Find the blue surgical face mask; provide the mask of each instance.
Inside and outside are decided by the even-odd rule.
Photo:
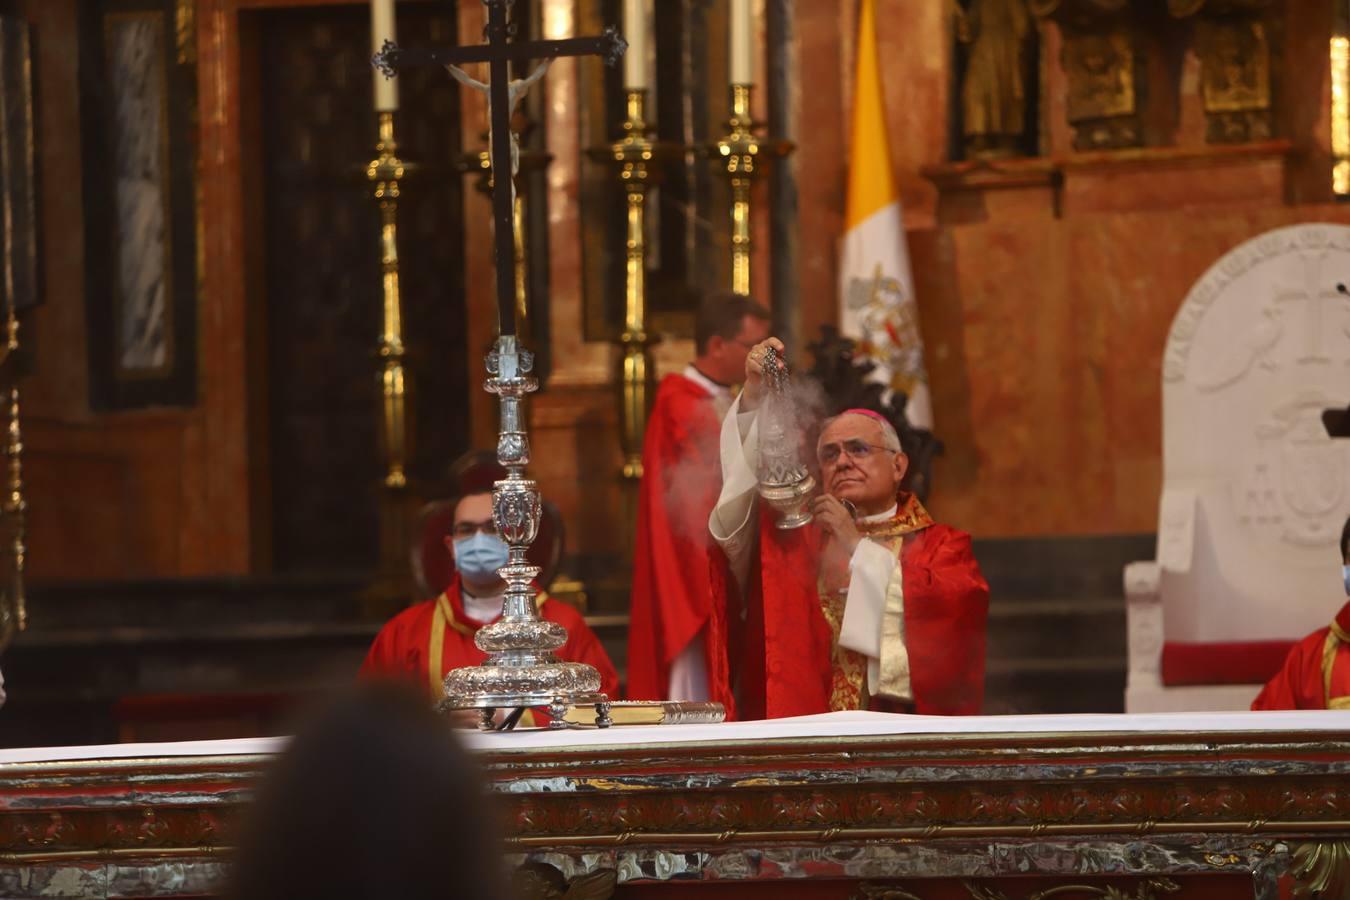
[[[1343,565],[1343,577],[1346,596],[1350,598],[1350,565]]]
[[[479,531],[468,537],[454,540],[454,552],[456,568],[464,577],[473,581],[482,582],[494,577],[497,570],[508,563],[509,546],[496,535],[489,535]]]

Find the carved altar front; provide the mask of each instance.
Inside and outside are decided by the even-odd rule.
[[[1154,898],[1273,898],[1350,876],[1350,724],[1343,714],[1309,712],[1152,716],[1000,717],[953,719],[850,713],[775,722],[470,737],[507,815],[511,861],[537,896],[557,896],[578,882],[623,896],[703,894],[1001,900],[1056,896]],[[241,809],[280,739],[0,752],[0,896],[198,896],[219,886]]]

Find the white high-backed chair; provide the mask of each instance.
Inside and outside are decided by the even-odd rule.
[[[1219,645],[1300,638],[1327,625],[1345,601],[1337,542],[1350,509],[1350,440],[1331,440],[1320,417],[1325,409],[1350,406],[1350,298],[1337,292],[1338,281],[1350,285],[1350,226],[1311,223],[1274,230],[1241,244],[1218,260],[1192,288],[1173,320],[1162,362],[1163,432],[1163,486],[1159,513],[1156,560],[1129,564],[1124,572],[1130,661],[1125,707],[1130,712],[1246,709],[1261,684],[1166,686],[1161,678],[1163,644]]]

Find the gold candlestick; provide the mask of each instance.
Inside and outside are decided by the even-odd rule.
[[[643,476],[642,452],[648,413],[654,396],[654,365],[651,353],[653,339],[646,330],[646,206],[648,191],[660,179],[660,163],[680,156],[680,149],[672,144],[651,140],[652,129],[645,119],[646,89],[631,89],[626,92],[626,117],[623,137],[611,145],[590,151],[592,157],[612,164],[625,191],[626,203],[625,276],[625,327],[618,340],[623,350],[620,383],[621,442],[624,454],[623,478],[635,481]]]
[[[0,649],[6,647],[16,633],[25,630],[27,624],[26,591],[24,580],[26,561],[26,526],[28,506],[25,498],[22,471],[23,446],[20,417],[20,395],[17,383],[21,373],[18,361],[19,343],[18,338],[19,324],[11,297],[7,316],[5,345],[2,368],[8,377],[9,389],[8,399],[9,413],[4,453],[7,459],[7,477],[3,503],[0,507],[7,521],[12,557],[9,585],[0,594]]]
[[[515,198],[513,210],[514,261],[515,267],[515,302],[518,334],[524,339],[532,338],[528,299],[528,270],[526,245],[527,241],[525,220],[526,210],[524,192],[518,192]],[[456,162],[458,170],[464,173],[479,175],[475,189],[490,198],[493,184],[490,153],[487,149],[463,153]],[[551,162],[553,156],[545,151],[525,150],[519,154],[519,174],[537,170]]]
[[[708,148],[709,155],[723,164],[722,171],[729,177],[732,194],[731,212],[732,292],[748,297],[751,289],[751,210],[753,181],[762,169],[759,161],[787,155],[794,147],[789,141],[761,139],[754,133],[757,126],[751,114],[752,84],[732,84],[731,89],[731,115],[727,123],[729,133]]]
[[[373,196],[379,206],[381,221],[381,268],[383,301],[382,328],[377,350],[380,362],[381,432],[384,461],[381,548],[382,567],[395,586],[406,580],[406,558],[408,550],[407,493],[408,485],[406,468],[410,442],[407,415],[408,376],[405,367],[406,348],[404,344],[397,244],[397,211],[401,180],[410,168],[397,156],[393,112],[379,112],[379,140],[376,147],[377,156],[367,166],[366,174],[373,187]]]

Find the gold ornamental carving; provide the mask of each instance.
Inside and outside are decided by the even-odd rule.
[[[1133,50],[1131,36],[1124,26],[1107,31],[1066,34],[1064,62],[1069,78],[1069,89],[1067,101],[1069,120],[1074,123],[1116,119],[1135,114],[1137,105],[1133,67]]]
[[[892,885],[864,884],[859,889],[849,900],[923,900],[923,897]]]
[[[1295,880],[1294,898],[1316,898],[1320,900],[1339,900],[1350,896],[1350,841],[1327,841],[1298,844],[1293,847],[1291,872]]]
[[[513,872],[511,882],[513,896],[525,900],[606,900],[614,896],[618,881],[617,871],[610,869],[603,869],[569,880],[556,868],[550,865],[535,862],[526,864]]]
[[[1167,878],[1150,878],[1142,882],[1132,893],[1112,886],[1098,886],[1075,884],[1057,886],[1026,895],[1025,900],[1051,900],[1056,897],[1065,900],[1088,900],[1093,897],[1102,900],[1159,900],[1165,894],[1177,893],[1181,888],[1178,884]],[[1015,900],[999,889],[985,887],[967,881],[964,886],[972,900]]]
[[[863,884],[857,893],[852,896],[851,900],[924,900],[920,896],[902,888],[898,887],[867,884]]]
[[[1001,889],[970,880],[964,881],[961,885],[972,900],[1161,900],[1164,895],[1180,892],[1180,886],[1169,878],[1154,878],[1143,880],[1132,892],[1112,886],[1076,884],[1057,885],[1015,898]],[[899,886],[863,884],[850,900],[926,900],[923,896]]]
[[[1195,51],[1201,62],[1200,92],[1206,117],[1206,140],[1210,143],[1238,143],[1266,140],[1272,135],[1271,41],[1269,28],[1263,17],[1272,0],[1169,0],[1168,11],[1177,19],[1196,18]]]
[[[197,61],[196,26],[196,0],[175,0],[175,37],[176,57],[179,65],[195,65]]]
[[[1140,67],[1139,52],[1127,0],[1030,0],[1029,5],[1033,14],[1059,24],[1063,39],[1061,61],[1068,83],[1066,116],[1074,131],[1074,149],[1081,151],[1134,147],[1142,144],[1142,123],[1140,118],[1138,80]]]

